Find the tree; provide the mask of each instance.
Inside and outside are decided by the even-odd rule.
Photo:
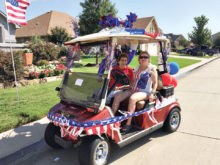
[[[99,25],[99,21],[102,16],[106,15],[111,14],[114,16],[117,14],[117,10],[115,8],[115,4],[113,4],[109,1],[111,0],[85,0],[85,1],[80,3],[81,7],[82,5],[83,10],[79,17],[80,34],[83,35],[94,33],[95,33],[101,30],[103,28]]]
[[[219,46],[220,48],[220,36],[218,36],[214,41],[214,46]]]
[[[34,35],[36,36],[32,36],[31,41],[33,43],[37,44],[42,42],[42,41],[40,37],[41,36]]]
[[[190,46],[189,45],[189,41],[184,38],[183,38],[179,40],[179,45],[183,46],[184,47]]]
[[[205,28],[205,26],[208,22],[209,19],[207,18],[203,15],[202,15],[198,17],[195,17],[194,19],[196,23],[196,26],[193,27],[194,30],[192,31],[193,32],[188,34],[190,41],[194,43],[195,44],[202,46],[203,45],[210,45],[211,33],[211,31],[207,28]]]
[[[65,42],[69,40],[70,40],[70,38],[65,28],[59,27],[55,26],[57,27],[51,29],[51,34],[49,35],[48,36],[49,41],[54,43],[57,44],[61,45]]]

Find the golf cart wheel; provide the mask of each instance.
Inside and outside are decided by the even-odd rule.
[[[107,163],[110,152],[110,147],[109,142],[105,139],[100,139],[99,137],[93,136],[89,137],[89,135],[83,142],[79,148],[79,161],[80,165],[104,165]]]
[[[58,144],[55,142],[55,135],[59,136],[61,135],[60,131],[60,127],[56,126],[52,123],[49,123],[45,131],[44,138],[47,144],[51,147],[55,149],[61,149],[62,147]]]
[[[171,133],[176,131],[177,130],[179,126],[181,121],[181,117],[180,110],[177,108],[173,108],[168,115],[166,120],[164,124],[164,129],[169,132],[171,132]]]

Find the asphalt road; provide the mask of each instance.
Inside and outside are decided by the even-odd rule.
[[[129,165],[157,165],[161,164],[166,165],[220,165],[220,86],[220,58],[214,61],[194,71],[179,79],[177,88],[175,88],[175,94],[178,98],[182,109],[182,121],[179,129],[174,133],[168,134],[160,130],[137,141],[121,149],[114,145],[111,146],[111,154],[109,164],[114,165],[124,164]],[[44,143],[43,143],[21,158],[10,164],[23,165],[78,165],[77,154],[77,149],[59,150],[53,150]]]

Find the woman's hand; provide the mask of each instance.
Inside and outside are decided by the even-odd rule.
[[[115,87],[115,91],[119,90],[123,90],[131,88],[130,87],[130,85],[123,85],[125,86]]]
[[[115,91],[120,90],[120,87],[115,87]]]
[[[149,96],[149,103],[153,102],[155,98],[154,94],[152,92]]]

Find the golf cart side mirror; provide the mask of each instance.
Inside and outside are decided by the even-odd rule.
[[[55,89],[56,91],[60,91],[62,89],[60,87],[56,87]]]

